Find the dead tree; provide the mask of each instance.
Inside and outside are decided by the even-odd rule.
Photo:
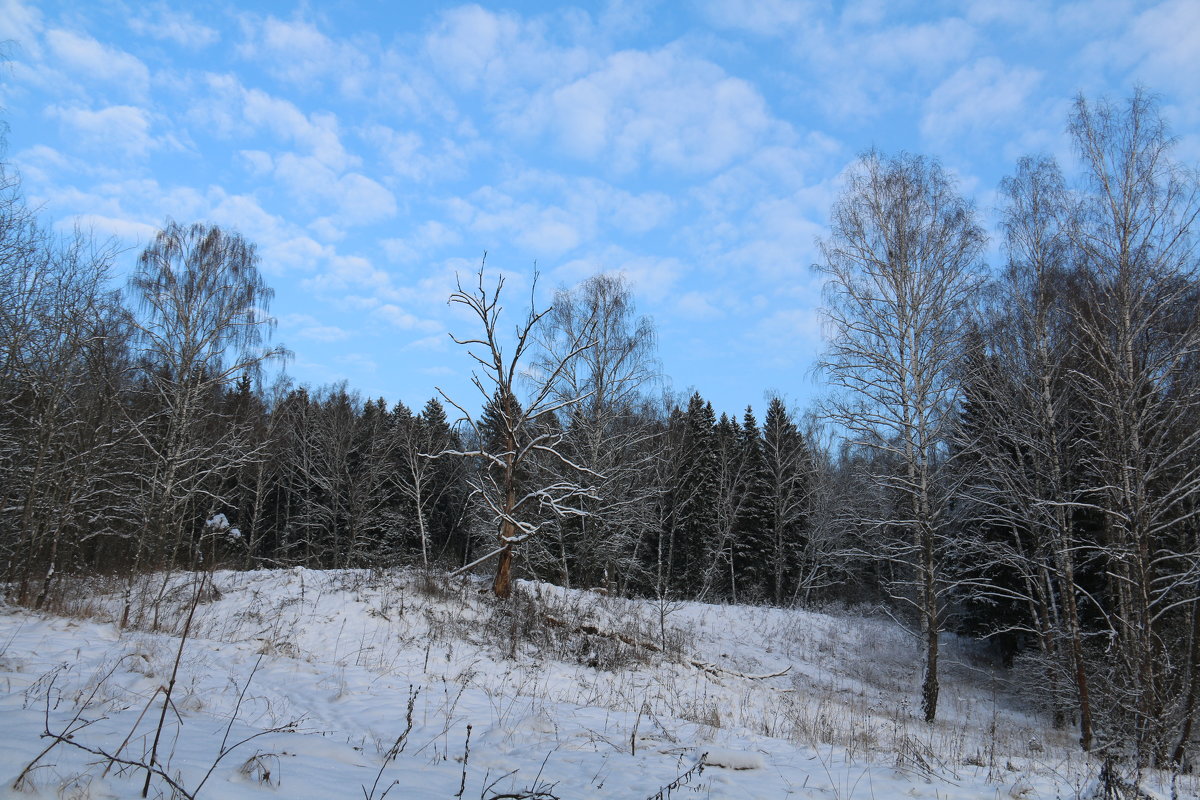
[[[497,330],[503,309],[500,301],[504,280],[501,276],[489,291],[481,264],[474,287],[465,290],[460,280],[448,302],[466,307],[482,327],[478,336],[471,338],[450,337],[465,348],[476,366],[471,379],[486,404],[485,413],[474,415],[439,388],[439,394],[461,414],[460,422],[466,425],[475,446],[436,454],[475,459],[480,467],[468,478],[473,498],[497,526],[497,548],[460,569],[459,573],[495,556],[499,556],[492,589],[497,597],[506,598],[511,594],[511,573],[514,549],[535,535],[551,517],[570,517],[588,513],[582,501],[596,496],[579,482],[563,476],[562,469],[543,471],[531,469],[539,462],[554,462],[574,473],[602,478],[585,465],[572,461],[561,446],[565,437],[554,419],[555,414],[584,400],[583,396],[561,397],[554,392],[562,373],[576,357],[595,345],[591,327],[583,329],[556,363],[545,365],[537,377],[528,379],[533,388],[529,399],[521,403],[517,394],[521,370],[534,343],[533,334],[550,309],[537,310],[531,289],[530,306],[524,320],[515,327],[509,354]],[[536,481],[534,473],[561,477]]]

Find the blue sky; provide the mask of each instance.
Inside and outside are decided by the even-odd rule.
[[[472,322],[446,303],[457,273],[470,274],[487,250],[489,269],[505,271],[510,314],[526,302],[534,263],[541,273],[540,298],[599,271],[621,271],[632,281],[639,310],[655,318],[663,367],[677,391],[695,386],[722,412],[765,407],[764,392],[773,389],[801,406],[819,389],[810,367],[821,347],[816,245],[845,170],[866,147],[938,156],[990,221],[997,184],[1023,153],[1048,153],[1070,160],[1064,123],[1075,93],[1121,99],[1139,83],[1158,93],[1185,162],[1200,162],[1200,2],[821,2],[770,0],[740,2],[459,5],[391,2],[187,4],[0,0],[0,40],[8,40],[10,64],[0,79],[0,116],[8,125],[6,160],[22,174],[25,194],[56,227],[84,226],[125,245],[124,270],[166,217],[233,227],[258,244],[279,324],[276,337],[295,353],[288,372],[311,386],[343,379],[363,394],[419,406],[438,386],[470,403],[469,361],[446,333],[472,334]]]

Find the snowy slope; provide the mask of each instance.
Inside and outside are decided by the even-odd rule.
[[[429,798],[517,796],[573,798],[889,798],[1081,797],[1093,790],[1097,770],[1039,716],[1022,710],[1003,675],[967,644],[949,638],[941,721],[930,727],[916,720],[915,645],[891,622],[755,607],[625,601],[526,583],[512,604],[498,604],[470,584],[406,573],[322,572],[298,570],[215,574],[220,598],[199,604],[158,749],[165,773],[191,795],[216,798]],[[72,743],[56,745],[29,769],[18,787],[23,797],[139,797],[146,771],[108,762],[98,752],[145,764],[180,638],[93,620],[119,617],[119,591],[80,587],[78,617],[54,617],[0,608],[0,794],[52,743],[43,733],[72,730]],[[176,576],[160,620],[179,630],[193,577]],[[148,579],[137,625],[152,623],[150,600],[162,586]],[[171,796],[171,786],[156,775],[150,796]],[[1197,790],[1180,782],[1176,793]]]

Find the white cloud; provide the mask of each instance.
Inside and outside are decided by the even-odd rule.
[[[270,174],[273,170],[274,166],[274,162],[270,154],[259,150],[242,150],[237,153],[248,167],[252,175],[259,177]]]
[[[243,111],[246,121],[256,128],[266,128],[282,138],[304,148],[323,164],[333,169],[342,170],[358,164],[360,160],[346,152],[339,136],[337,118],[331,113],[314,112],[310,115],[303,114],[292,102],[273,97],[260,89],[243,90]]]
[[[961,68],[939,85],[928,97],[921,123],[921,133],[927,140],[937,143],[952,141],[963,136],[989,136],[998,132],[1001,125],[1009,127],[1021,120],[1022,111],[1028,108],[1030,97],[1041,79],[1041,74],[1034,69],[1006,66],[996,58],[986,58]]]
[[[206,73],[202,79],[202,88],[208,92],[192,102],[188,115],[192,123],[225,138],[245,137],[256,131],[268,131],[281,142],[294,146],[332,170],[345,171],[361,164],[361,159],[347,151],[341,140],[338,119],[334,114],[323,111],[306,114],[290,101],[273,96],[259,89],[246,89],[235,75]]]
[[[376,308],[372,314],[401,330],[412,330],[430,333],[442,330],[443,326],[439,323],[431,320],[423,319],[394,303],[387,303]]]
[[[68,171],[75,172],[81,171],[83,165],[79,159],[74,159],[55,149],[42,144],[38,144],[14,155],[13,160],[24,180],[40,184],[50,183],[54,176]]]
[[[720,67],[671,47],[654,52],[624,51],[610,55],[599,68],[563,86],[541,92],[521,117],[502,120],[502,124],[518,132],[549,131],[563,151],[587,161],[605,160],[619,171],[630,171],[644,162],[691,173],[713,171],[752,151],[778,123],[771,116],[764,99],[752,84],[726,74]]]
[[[1200,99],[1200,86],[1195,78],[1197,55],[1200,51],[1200,5],[1192,0],[1166,0],[1147,9],[1138,15],[1117,48],[1125,50],[1137,61],[1135,71],[1143,81],[1157,89],[1178,92],[1194,100]]]
[[[671,196],[659,191],[631,192],[594,177],[573,177],[543,170],[526,169],[505,180],[496,189],[486,188],[478,196],[494,196],[508,202],[510,197],[537,197],[548,206],[551,198],[589,239],[604,229],[613,229],[626,233],[642,234],[660,227],[674,214],[677,204]]]
[[[274,159],[274,175],[302,206],[310,208],[333,207],[333,213],[322,218],[326,224],[333,227],[362,225],[380,221],[394,216],[397,209],[393,194],[377,182],[358,173],[338,174],[315,158],[286,153]]]
[[[465,198],[456,198],[447,203],[455,224],[481,235],[484,246],[492,246],[497,240],[514,242],[537,257],[559,257],[601,237],[610,229],[626,233],[643,234],[662,226],[675,213],[676,203],[671,197],[660,192],[632,193],[595,178],[574,178],[538,171],[524,171],[496,186],[483,187]]]
[[[573,285],[595,274],[606,273],[620,274],[628,280],[638,296],[657,304],[669,298],[689,269],[677,258],[633,253],[617,245],[610,245],[569,261],[554,270],[552,276],[558,282]]]
[[[143,99],[148,92],[150,80],[149,70],[139,59],[121,50],[102,44],[92,37],[54,28],[46,33],[45,40],[58,62],[69,70],[76,78],[91,82],[108,84],[133,98]]]
[[[149,243],[158,232],[157,226],[122,218],[112,217],[99,214],[81,214],[64,219],[58,227],[63,230],[67,230],[76,228],[104,236],[111,236],[126,242]]]
[[[488,79],[490,71],[498,71],[504,68],[509,43],[520,37],[520,21],[512,14],[497,15],[476,5],[469,5],[446,11],[438,28],[427,37],[426,46],[435,63],[463,88],[474,88],[480,81]],[[507,76],[501,75],[494,80],[504,80]]]
[[[703,11],[710,21],[720,27],[744,30],[765,36],[778,36],[783,35],[814,13],[814,4],[805,0],[707,0],[702,5]]]
[[[689,321],[695,321],[712,320],[724,316],[724,312],[711,301],[716,298],[707,292],[695,291],[689,291],[681,295],[676,304],[676,311]]]
[[[365,224],[389,218],[395,215],[397,210],[395,200],[391,192],[375,181],[358,173],[349,173],[339,178],[333,195],[338,208],[335,220],[349,224]]]
[[[352,336],[349,332],[337,326],[323,324],[313,316],[302,314],[288,314],[280,317],[279,322],[283,327],[292,331],[296,338],[322,342],[331,342],[344,341]]]
[[[986,25],[1001,24],[1033,33],[1043,33],[1051,28],[1054,8],[1041,0],[1006,0],[1006,2],[995,2],[995,0],[970,0],[966,11],[968,20],[975,24]]]
[[[456,199],[450,202],[451,213],[459,223],[484,237],[485,246],[507,240],[514,241],[537,256],[558,257],[575,248],[591,231],[582,229],[590,220],[577,218],[561,207],[519,200],[492,187],[484,187],[471,195],[469,199]]]
[[[977,38],[975,27],[963,19],[953,17],[931,22],[887,27],[863,39],[858,53],[870,66],[896,72],[915,70],[928,74],[937,73],[947,66],[960,62],[970,54]]]
[[[1127,29],[1135,12],[1139,0],[1080,0],[1076,2],[1068,2],[1055,9],[1055,26],[1059,32],[1069,32],[1074,37],[1092,38],[1105,34],[1115,34]]]
[[[748,210],[744,217],[746,225],[737,227],[734,240],[718,259],[727,267],[751,270],[758,275],[778,280],[791,279],[779,285],[784,293],[794,285],[796,276],[804,274],[817,257],[816,239],[827,232],[823,221],[829,207],[813,208],[809,197],[765,198]],[[826,193],[818,190],[813,196],[824,198]]]
[[[203,213],[208,207],[208,199],[198,191],[184,186],[165,188],[152,179],[115,179],[96,183],[85,189],[48,183],[40,195],[29,198],[45,207],[46,212],[59,219],[57,226],[66,230],[77,224],[116,237],[124,245],[136,249],[146,244],[167,216],[186,221],[203,218]]]
[[[598,22],[601,29],[606,33],[610,35],[644,31],[652,25],[652,17],[650,11],[655,4],[655,0],[606,0],[603,10],[600,12]]]
[[[319,245],[303,236],[285,219],[266,210],[254,196],[246,194],[230,194],[219,188],[210,190],[203,216],[222,226],[234,228],[259,245],[264,271],[280,275],[288,269],[311,270],[322,253]]]
[[[10,41],[19,43],[28,52],[37,57],[39,52],[37,47],[38,33],[43,29],[44,23],[41,12],[35,5],[23,3],[18,0],[0,0],[0,41]]]
[[[249,22],[248,31],[250,38],[240,49],[243,56],[265,62],[267,70],[275,77],[305,88],[332,77],[346,90],[361,87],[364,73],[370,68],[368,57],[354,44],[331,39],[310,22],[302,20],[286,21],[269,16],[265,20]]]
[[[462,239],[458,231],[440,222],[431,220],[424,223],[409,237],[383,239],[380,243],[390,260],[402,263],[415,263],[432,251],[445,247],[461,243]]]
[[[220,37],[216,30],[196,21],[190,13],[177,10],[164,5],[158,5],[147,9],[143,16],[134,17],[129,20],[129,27],[135,33],[173,43],[194,50],[204,48],[217,42]]]
[[[414,130],[398,131],[383,125],[372,125],[363,132],[364,139],[377,148],[395,175],[421,182],[443,181],[462,177],[466,172],[466,168],[469,158],[470,136],[465,143],[445,136],[431,145],[422,134]]]
[[[560,47],[550,43],[545,20],[526,20],[512,13],[494,13],[475,4],[452,9],[443,13],[437,26],[425,39],[425,48],[435,67],[462,89],[481,89],[490,94],[503,94],[525,84],[543,85],[548,81],[563,80],[577,74],[585,68],[590,58],[586,50],[580,47]]]
[[[923,94],[925,81],[937,78],[972,55],[981,39],[972,21],[949,15],[930,21],[911,22],[897,17],[893,4],[865,2],[847,4],[767,2],[763,3],[731,4],[714,1],[708,8],[710,18],[719,26],[783,38],[799,67],[789,67],[779,73],[789,92],[804,98],[835,118],[879,116]]]
[[[331,247],[324,247],[322,252],[328,267],[322,272],[304,281],[306,287],[320,291],[327,292],[352,288],[363,288],[377,290],[388,288],[391,280],[387,272],[376,268],[369,260],[361,256],[337,254]]]
[[[129,157],[144,158],[157,143],[149,133],[151,124],[149,113],[144,109],[126,105],[119,105],[96,110],[74,107],[51,106],[45,110],[47,115],[57,120],[70,129],[90,148],[107,152],[117,151]]]
[[[617,229],[633,233],[647,233],[665,224],[675,211],[677,203],[669,196],[659,192],[649,192],[637,194],[617,190],[611,197],[606,198],[610,205],[609,218]]]
[[[331,252],[330,248],[305,235],[293,235],[277,239],[273,237],[266,241],[260,241],[264,270],[276,274],[281,274],[289,270],[312,273],[317,270],[319,265]],[[261,224],[252,227],[261,228]]]

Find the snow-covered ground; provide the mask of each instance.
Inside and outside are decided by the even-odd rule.
[[[213,579],[221,596],[198,605],[157,750],[164,772],[187,793],[210,798],[566,798],[1076,798],[1094,795],[1099,768],[1013,694],[1010,678],[975,645],[947,637],[940,720],[931,727],[918,720],[916,643],[890,621],[769,608],[627,601],[526,583],[508,605],[493,601],[474,584],[411,573],[293,571],[217,572]],[[146,598],[126,631],[107,621],[120,616],[118,589],[79,586],[75,617],[56,617],[0,606],[0,796],[105,798],[140,796],[146,770],[107,759],[146,763],[180,641],[176,634],[150,632],[152,607]],[[194,578],[176,575],[159,627],[180,631]],[[154,776],[149,796],[173,796],[166,778]],[[1195,796],[1195,778],[1181,778],[1173,788],[1177,796]],[[1150,787],[1166,798],[1173,789],[1152,777]],[[141,589],[151,598],[162,585],[149,580]],[[70,735],[70,743],[56,743],[45,732]]]

